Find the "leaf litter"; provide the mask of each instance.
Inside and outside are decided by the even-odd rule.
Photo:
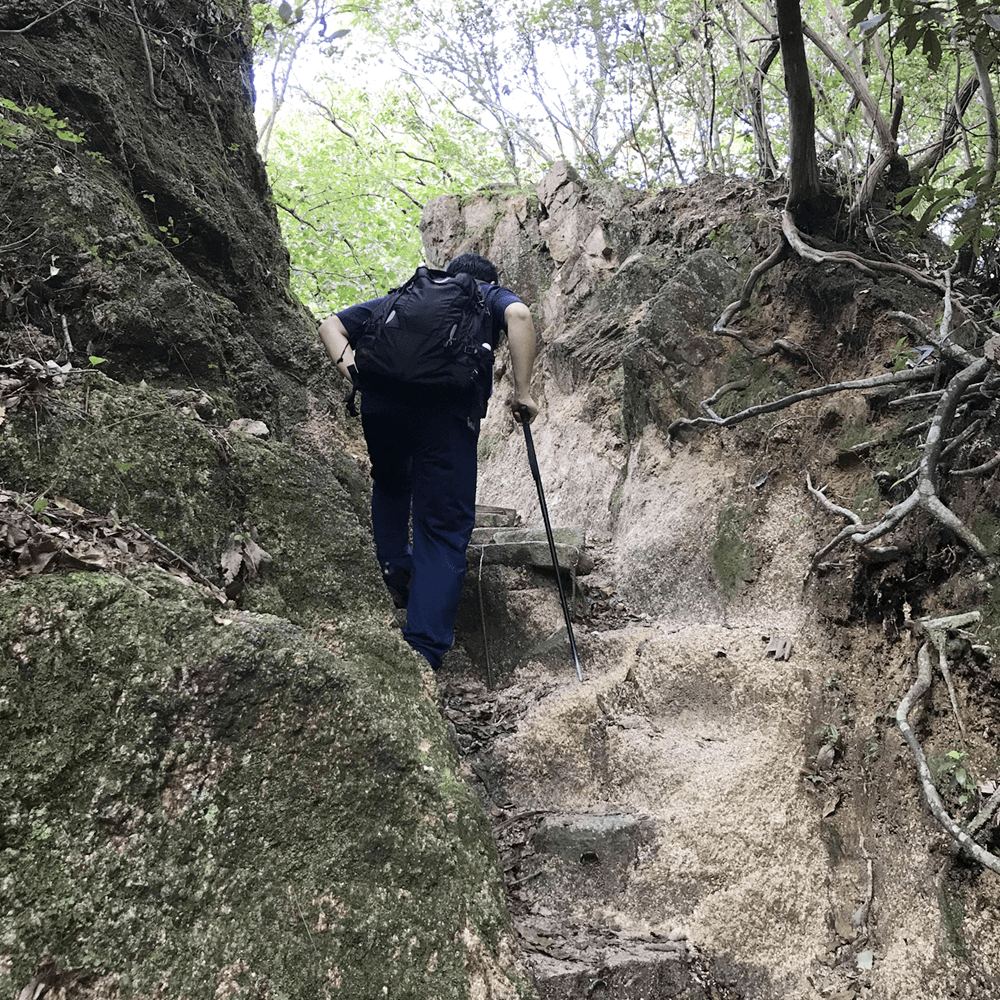
[[[226,594],[193,566],[144,529],[120,521],[113,511],[109,516],[98,515],[65,498],[48,499],[43,495],[13,492],[0,486],[0,580],[5,576],[20,578],[47,573],[81,571],[123,573],[128,566],[143,564],[157,565],[189,586],[198,585],[208,590],[216,600],[225,603]]]

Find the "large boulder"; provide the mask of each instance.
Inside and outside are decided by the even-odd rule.
[[[311,634],[277,617],[226,609],[160,570],[140,567],[125,574],[48,574],[5,584],[0,610],[0,714],[5,735],[0,748],[0,886],[0,990],[12,997],[28,983],[42,955],[73,971],[82,996],[263,997],[516,997],[518,978],[490,833],[478,804],[461,778],[432,693],[405,644],[374,622]]]
[[[0,491],[0,710],[5,737],[0,746],[0,991],[16,996],[46,955],[88,996],[280,997],[295,996],[515,997],[522,989],[490,833],[475,797],[459,772],[429,671],[396,630],[367,534],[365,477],[343,454],[328,460],[212,423],[154,389],[126,387],[93,373],[57,391],[51,386],[7,414],[0,450],[5,489]],[[99,570],[65,573],[64,566]]]

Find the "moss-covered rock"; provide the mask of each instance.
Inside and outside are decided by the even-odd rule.
[[[27,982],[40,955],[115,978],[122,996],[216,997],[428,997],[516,996],[516,976],[490,835],[474,797],[460,777],[436,707],[422,691],[419,662],[398,637],[360,619],[313,636],[275,616],[219,610],[167,574],[148,566],[125,578],[104,574],[48,575],[6,584],[0,606],[0,886],[0,991],[11,996]]]
[[[95,371],[49,399],[48,408],[36,416],[27,405],[9,415],[0,440],[0,481],[11,487],[68,499],[102,515],[110,512],[155,534],[214,582],[220,582],[220,557],[231,532],[252,529],[271,560],[261,578],[240,594],[240,605],[304,622],[376,607],[390,610],[378,574],[368,530],[367,481],[356,465],[340,452],[327,459],[306,455],[284,443],[260,439],[204,423],[191,408],[172,405],[163,393],[149,388],[123,386]]]

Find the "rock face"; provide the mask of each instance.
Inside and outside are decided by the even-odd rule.
[[[283,996],[472,996],[485,982],[509,997],[505,906],[495,879],[495,858],[482,812],[458,779],[433,700],[421,692],[419,672],[398,638],[390,638],[379,621],[346,623],[312,634],[277,617],[240,611],[219,612],[209,599],[160,570],[144,569],[120,575],[45,575],[5,588],[0,616],[0,703],[3,715],[3,914],[4,990],[12,997],[30,977],[35,957],[53,953],[64,966],[84,967],[92,995]]]
[[[513,998],[531,994],[509,927],[494,843],[441,720],[434,681],[400,636],[377,571],[368,528],[368,485],[355,435],[327,419],[319,391],[332,376],[316,345],[315,323],[287,293],[287,262],[255,146],[248,53],[248,4],[112,3],[4,6],[4,61],[0,156],[5,226],[0,254],[0,994],[77,997],[364,997]]]
[[[124,377],[164,378],[174,373],[205,388],[224,387],[247,413],[263,417],[281,434],[305,414],[304,384],[318,356],[309,318],[288,293],[288,255],[282,246],[264,169],[256,150],[246,5],[169,0],[139,10],[123,0],[96,6],[68,4],[24,33],[5,34],[4,94],[18,106],[27,94],[26,113],[5,111],[14,131],[0,154],[0,173],[6,193],[4,291],[16,305],[5,317],[75,356],[101,355],[110,371]],[[10,33],[25,26],[43,11],[30,4],[5,8],[0,25]],[[31,107],[49,109],[80,142],[62,140]]]
[[[720,385],[732,387],[710,404],[723,415],[821,383],[829,372],[856,378],[885,372],[897,333],[885,313],[940,308],[910,288],[881,286],[835,268],[790,263],[768,276],[738,325],[740,336],[760,350],[780,336],[804,348],[802,355],[759,358],[711,329],[751,266],[770,252],[765,191],[719,178],[645,198],[595,190],[561,164],[538,185],[535,221],[496,197],[493,213],[451,214],[454,244],[494,255],[503,279],[531,303],[540,337],[535,391],[543,407],[532,432],[553,525],[577,525],[595,566],[578,584],[576,635],[586,683],[575,681],[551,570],[525,556],[471,567],[456,649],[444,679],[445,707],[496,827],[515,925],[542,996],[674,997],[799,998],[1000,995],[993,923],[1000,912],[996,877],[952,858],[922,799],[892,711],[911,683],[916,641],[899,624],[920,615],[979,609],[992,624],[980,637],[996,649],[1000,616],[974,565],[939,567],[935,540],[896,570],[856,563],[851,555],[819,576],[807,572],[813,554],[840,528],[803,487],[806,472],[849,506],[882,502],[867,467],[845,450],[848,432],[874,436],[887,401],[848,395],[780,412],[731,430],[673,440],[664,432],[677,417],[695,416]],[[528,530],[541,525],[520,433],[502,406],[495,403],[482,431],[479,501],[519,511]],[[966,677],[956,698],[995,733],[978,695],[999,683],[995,653],[962,654]],[[939,763],[962,740],[943,683],[924,717],[923,740]],[[993,736],[963,745],[984,774],[995,772]],[[903,474],[912,453],[896,451],[874,460]],[[938,786],[967,820],[945,766]],[[996,500],[973,490],[980,516],[996,518]],[[526,265],[521,248],[533,238],[543,267]],[[490,650],[495,690],[484,686],[484,649]],[[496,393],[501,401],[510,389],[502,356]]]

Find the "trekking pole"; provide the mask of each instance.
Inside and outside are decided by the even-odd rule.
[[[570,646],[578,679],[582,682],[583,676],[575,642],[570,613],[563,586],[560,567],[544,496],[542,484],[528,419],[527,408],[521,408],[521,423],[523,428],[529,464],[536,486],[552,561],[556,576],[559,595],[566,624]]]
[[[480,558],[478,578],[478,591],[480,607],[485,659],[488,685],[488,690],[493,691],[493,682],[488,640],[484,601],[483,596],[482,583],[483,561],[485,550],[485,545],[480,545]]]

